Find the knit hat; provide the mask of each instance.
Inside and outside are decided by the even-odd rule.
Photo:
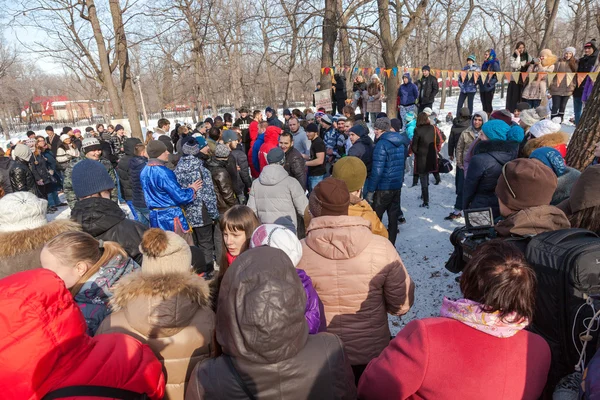
[[[582,210],[600,205],[600,196],[598,196],[600,189],[600,165],[593,165],[586,168],[581,174],[579,178],[573,185],[568,199],[560,203],[557,207],[564,211],[567,216],[571,215]]]
[[[574,47],[567,47],[565,48],[563,53],[571,53],[574,57],[576,54],[576,48]]]
[[[70,139],[70,136],[67,134],[61,134],[60,136],[60,140],[63,141],[68,140],[66,139]]]
[[[315,120],[315,114],[311,113],[307,113],[309,114],[306,114],[305,120],[308,121]]]
[[[285,158],[285,154],[283,150],[279,147],[273,147],[267,154],[267,161],[269,165],[272,164],[283,164],[284,158]]]
[[[138,250],[143,254],[142,269],[143,274],[191,273],[192,257],[190,247],[182,237],[171,231],[166,231],[156,228],[150,228],[144,234]]]
[[[406,123],[407,122],[409,122],[415,119],[415,114],[411,111],[412,112],[408,112],[405,116]]]
[[[495,120],[491,120],[487,122],[482,125],[482,130],[486,137],[490,140],[499,140],[506,141],[507,137],[510,127],[507,123],[501,120],[497,119]]]
[[[506,124],[511,125],[512,123],[512,115],[508,110],[502,109],[504,110],[497,110],[491,113],[490,118],[491,120],[496,119],[504,121]]]
[[[540,120],[543,119],[544,119],[550,116],[550,112],[548,108],[545,106],[539,106],[535,108],[535,111],[538,116],[539,116]]]
[[[151,140],[147,145],[146,150],[149,158],[157,158],[167,151],[167,148],[165,144],[160,140]]]
[[[367,175],[367,170],[365,164],[360,158],[352,156],[347,156],[342,158],[333,165],[332,177],[345,182],[349,192],[353,192],[363,188]]]
[[[319,132],[319,130],[318,126],[314,123],[310,123],[306,126],[305,131],[308,132]]]
[[[267,108],[266,106],[265,113],[269,112],[274,113],[274,109],[272,107],[268,106]]]
[[[360,137],[364,136],[368,134],[368,132],[365,128],[365,127],[359,124],[355,125],[347,132],[352,133],[353,133]]]
[[[597,50],[596,39],[593,39],[585,43],[583,47],[590,47],[595,51]]]
[[[94,128],[90,126],[89,126],[85,128],[85,132],[87,133],[89,132],[93,132],[94,130]],[[78,129],[74,129],[73,132],[73,133],[77,133],[77,132],[81,133],[82,132]]]
[[[376,117],[376,119],[383,118],[385,117],[386,118],[388,117],[386,113],[384,112],[379,112]]]
[[[253,248],[263,246],[267,246],[279,249],[285,252],[289,257],[295,267],[298,265],[301,260],[303,252],[301,243],[297,237],[297,235],[287,228],[276,224],[262,224],[253,233],[250,240],[250,248]]]
[[[317,111],[315,114],[315,118],[322,118],[325,114],[325,113],[321,111]]]
[[[231,151],[230,151],[229,147],[224,144],[220,143],[219,143],[215,146],[215,150],[214,153],[216,158],[221,158],[225,159],[229,157]]]
[[[238,134],[235,131],[231,130],[227,130],[223,132],[222,137],[223,142],[226,144],[233,141],[238,140],[239,140]]]
[[[181,148],[183,154],[186,155],[197,155],[200,151],[200,147],[198,142],[195,137],[190,137],[192,138],[186,140],[183,144]],[[206,145],[206,140],[205,143]]]
[[[371,77],[371,80],[375,79],[379,80],[379,76],[377,74],[373,74]]]
[[[402,129],[402,121],[396,118],[390,120],[391,125],[392,129],[396,132],[400,132]]]
[[[386,117],[376,119],[373,125],[373,128],[376,129],[386,132],[390,130],[391,128],[391,123],[390,119]]]
[[[29,192],[15,192],[6,195],[0,199],[0,210],[4,210],[0,214],[0,232],[11,232],[29,229],[34,229],[47,224],[46,213],[48,204],[47,200],[41,199]]]
[[[537,113],[535,109],[526,109],[521,112],[521,113],[519,117],[521,122],[527,126],[531,127],[532,126],[541,119],[539,115]]]
[[[423,109],[423,112],[427,114],[429,117],[433,112],[432,108],[428,107],[427,107]]]
[[[321,121],[328,125],[332,125],[333,123],[331,116],[327,114],[324,114],[321,119]]]
[[[121,124],[117,124],[114,129],[115,132],[118,132],[120,130],[124,130],[124,128]]]
[[[555,174],[559,177],[566,173],[566,167],[565,162],[562,156],[559,151],[553,148],[549,147],[542,147],[535,150],[530,154],[529,158],[536,159],[540,161],[553,170]]]
[[[521,102],[516,104],[516,109],[517,109],[522,112],[522,111],[531,109],[531,106],[526,102]]]
[[[530,127],[529,132],[533,137],[537,138],[541,137],[545,135],[559,132],[561,128],[561,124],[550,120],[545,119],[540,121],[539,121],[534,124]]]
[[[509,130],[507,134],[507,140],[509,141],[513,141],[521,143],[523,141],[524,137],[524,132],[523,128],[517,125],[512,125]]]
[[[430,71],[430,69],[429,65],[425,65],[422,67],[422,71]]]
[[[283,110],[283,115],[286,116],[286,115],[290,116],[292,115],[290,110],[286,108],[286,109]]]
[[[72,171],[72,188],[77,198],[80,199],[107,190],[111,190],[115,188],[115,183],[108,173],[104,165],[98,161],[88,159],[84,159],[76,163]]]
[[[88,152],[97,150],[101,150],[101,145],[98,139],[91,137],[92,138],[87,138],[83,139],[81,149],[84,153],[88,153]]]
[[[310,195],[309,200],[309,209],[310,213],[313,217],[328,216],[337,216],[348,215],[348,209],[350,201],[348,188],[345,182],[341,180],[330,177],[318,183]]]
[[[504,165],[502,172],[498,180],[495,192],[499,200],[508,208],[514,212],[529,208],[544,205],[549,205],[557,186],[557,176],[550,168],[536,160],[519,158]]]
[[[29,161],[32,155],[32,150],[27,145],[23,144],[17,144],[14,148],[11,153],[12,158],[16,160],[17,158],[22,160],[25,161]]]
[[[476,60],[476,56],[473,54],[472,54],[467,57],[467,61],[470,60],[474,62],[475,64]]]

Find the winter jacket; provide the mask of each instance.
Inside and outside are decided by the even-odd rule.
[[[266,130],[264,136],[264,140],[262,144],[259,149],[258,156],[259,171],[261,172],[264,167],[268,164],[267,159],[267,155],[270,150],[278,146],[279,140],[279,136],[282,130],[276,126],[269,126]]]
[[[468,108],[462,108],[459,112],[456,118],[454,118],[452,127],[450,133],[448,143],[448,155],[454,157],[458,157],[457,152],[457,146],[459,139],[464,131],[471,126],[471,118],[469,114]]]
[[[373,152],[375,148],[375,144],[369,135],[363,135],[351,146],[348,152],[348,156],[353,156],[357,157],[361,159],[365,165],[367,169],[367,176],[371,176],[370,175],[372,169],[373,157]]]
[[[281,225],[296,233],[298,224],[297,215],[304,215],[305,210],[308,205],[308,201],[301,186],[296,179],[291,177],[281,165],[272,164],[265,167],[261,173],[258,179],[253,182],[247,206],[251,208],[256,214],[262,223],[272,223]]]
[[[570,197],[571,190],[573,186],[578,179],[581,174],[579,170],[573,169],[575,168],[566,167],[566,172],[561,176],[557,177],[557,187],[554,193],[550,204],[555,206],[562,202]]]
[[[38,194],[38,192],[35,179],[31,169],[30,170],[29,162],[16,158],[12,163],[9,173],[10,184],[13,192],[20,192],[18,191],[30,192],[36,195]]]
[[[90,336],[94,336],[98,328],[102,322],[110,313],[108,306],[108,302],[112,296],[112,287],[123,277],[140,268],[138,264],[130,258],[118,255],[99,268],[96,274],[92,275],[83,285],[79,291],[74,297],[75,301],[80,308],[83,314],[88,328],[87,332]]]
[[[236,166],[236,170],[235,174],[237,179],[237,188],[236,193],[240,193],[247,194],[249,191],[252,184],[252,179],[250,175],[250,171],[247,157],[244,151],[242,146],[238,144],[237,148],[231,151],[231,155],[235,162]]]
[[[416,128],[416,119],[414,119],[406,124],[406,133],[410,141],[411,139],[411,142],[414,136],[414,131]]]
[[[347,98],[346,85],[346,79],[345,77],[340,75],[340,76],[336,77],[336,82],[334,86],[335,88],[335,96],[334,96],[336,100],[346,100]]]
[[[124,152],[121,156],[117,165],[116,170],[119,178],[122,198],[128,201],[133,201],[133,193],[130,175],[130,161],[135,155],[134,151],[137,144],[142,142],[136,138],[127,138],[123,143]]]
[[[148,161],[147,157],[139,156],[135,156],[130,159],[129,166],[129,171],[132,193],[132,200],[134,207],[141,208],[147,208],[143,190],[140,177],[142,171],[146,165]]]
[[[0,157],[0,186],[4,191],[5,194],[9,194],[13,192],[13,191],[10,179],[10,171],[12,167],[13,161],[10,157]]]
[[[554,72],[556,57],[548,57],[547,60],[543,60],[548,63],[546,66],[539,64],[531,64],[526,72],[539,74],[533,80],[529,74],[528,82],[523,91],[522,98],[526,100],[542,100],[546,98],[547,84],[546,77],[542,73],[549,73]]]
[[[370,113],[378,113],[382,111],[382,99],[384,95],[384,90],[383,86],[381,82],[373,83],[372,82],[367,85],[367,90],[363,94],[363,104],[366,104],[365,112]]]
[[[398,106],[407,106],[414,105],[418,101],[419,95],[419,91],[417,85],[413,83],[410,74],[404,74],[403,77],[408,77],[408,83],[406,84],[402,83],[398,90]]]
[[[58,149],[62,143],[59,137],[59,135],[55,134],[51,136],[53,137],[48,136],[46,139],[47,143],[50,145],[50,149],[54,156],[56,157],[57,155]]]
[[[371,231],[374,235],[378,235],[386,239],[388,238],[388,234],[387,230],[385,226],[381,221],[375,212],[371,207],[367,201],[352,194],[350,196],[350,203],[348,211],[348,216],[356,216],[361,217],[366,220],[370,222],[370,227]],[[308,222],[306,225],[309,226]]]
[[[217,200],[217,209],[221,215],[230,208],[237,204],[238,204],[229,172],[227,170],[227,160],[220,160],[213,157],[206,162],[206,168],[210,171],[213,182],[215,195]]]
[[[591,72],[598,58],[599,52],[600,50],[595,50],[593,54],[589,56],[585,55],[579,59],[578,64],[577,72]],[[584,80],[583,84],[577,85],[573,92],[573,97],[582,97],[585,85],[590,80],[588,76]]]
[[[436,77],[430,74],[428,77],[423,76],[418,82],[419,92],[419,104],[427,104],[434,103],[436,96],[439,90],[439,85]]]
[[[46,158],[41,154],[36,155],[34,152],[29,163],[30,167],[35,179],[36,183],[41,180],[43,185],[45,185],[53,183],[47,162]]]
[[[325,216],[312,219],[307,229],[306,238],[302,240],[303,256],[298,266],[309,274],[324,306],[327,323],[327,331],[338,335],[344,344],[351,365],[361,365],[366,364],[375,357],[388,345],[390,338],[387,313],[402,315],[406,313],[412,305],[414,296],[414,286],[394,246],[386,239],[371,232],[370,222],[360,217],[350,216]]]
[[[496,56],[496,52],[491,48],[489,59],[485,60],[481,67],[481,71],[486,72],[490,72],[484,80],[482,76],[479,82],[480,88],[480,92],[490,92],[495,90],[498,79],[497,74],[492,74],[491,72],[500,72],[501,70],[500,63]]]
[[[567,148],[567,144],[569,141],[569,134],[562,132],[558,132],[545,135],[538,138],[532,138],[528,140],[523,148],[522,153],[523,157],[529,157],[533,151],[539,148],[544,147],[550,147],[555,149],[559,151],[563,158],[566,157]]]
[[[371,173],[368,180],[368,187],[367,192],[371,192],[387,190],[398,190],[402,187],[404,176],[404,168],[407,151],[409,144],[407,138],[395,132],[384,132],[375,142],[375,146],[373,152],[373,157]]]
[[[297,132],[292,132],[294,144],[294,148],[298,150],[302,154],[309,156],[310,154],[311,141],[308,138],[304,128],[300,126]]]
[[[284,168],[290,176],[296,179],[304,191],[306,190],[307,176],[306,162],[301,153],[295,148],[290,148],[285,154]]]
[[[442,142],[441,132],[434,125],[424,125],[416,128],[411,145],[411,148],[415,156],[415,174],[424,174],[437,171],[438,169],[438,158],[437,154],[441,150]]]
[[[0,332],[0,365],[11,367],[4,368],[0,377],[0,388],[4,399],[41,399],[51,391],[72,386],[91,385],[124,389],[138,393],[146,393],[149,399],[158,400],[163,399],[165,382],[160,363],[148,347],[129,335],[115,334],[90,337],[87,333],[83,316],[61,278],[51,271],[39,268],[10,276],[0,281]],[[76,397],[91,400],[97,397]]]
[[[229,268],[222,281],[218,302],[216,336],[225,354],[198,364],[192,374],[186,394],[186,400],[216,399],[245,400],[249,399],[231,368],[236,371],[243,383],[255,398],[263,400],[300,400],[304,399],[345,400],[356,399],[353,375],[340,339],[336,336],[328,333],[308,334],[308,326],[304,315],[306,296],[296,271],[289,257],[281,250],[265,246],[243,252]]]
[[[592,90],[594,86],[594,82],[587,78],[584,82],[584,87],[581,98],[583,102],[587,102],[590,97],[592,93]],[[600,70],[600,67],[594,67],[592,71],[596,72]]]
[[[253,178],[257,178],[259,174],[257,169],[254,166],[257,157],[254,153],[255,144],[258,138],[258,131],[259,123],[254,120],[250,123],[249,130],[250,142],[250,146],[248,150],[248,162],[251,170],[251,174]]]
[[[41,268],[40,255],[41,251],[46,243],[56,236],[62,233],[81,230],[81,226],[69,220],[58,219],[37,228],[17,231],[0,232],[0,279],[15,273],[31,269]]]
[[[557,75],[551,82],[549,86],[549,91],[552,96],[571,96],[576,85],[576,81],[577,80],[573,79],[570,85],[567,85],[567,80],[565,75],[559,85],[559,80]],[[577,71],[578,64],[576,59],[573,56],[568,62],[564,58],[558,61],[555,66],[554,72],[559,73],[573,73]]]
[[[270,117],[272,118],[267,118],[267,123],[268,121],[269,126],[273,126],[279,128],[281,131],[283,128],[283,124],[276,114],[275,116],[275,114]]]
[[[313,286],[311,278],[307,275],[305,271],[300,269],[296,269],[298,276],[300,279],[304,289],[307,299],[305,310],[305,316],[309,329],[309,334],[315,334],[321,332],[326,332],[326,323],[322,303],[320,300],[318,295]]]
[[[115,135],[111,136],[110,143],[112,150],[112,154],[119,159],[121,158],[123,154],[127,154],[124,148],[124,144],[128,138],[125,136],[120,136],[117,134],[113,134]],[[131,151],[131,155],[133,155],[133,151]]]
[[[500,215],[499,210],[498,199],[495,193],[495,189],[499,178],[502,173],[502,169],[505,164],[517,158],[518,152],[518,147],[515,142],[497,141],[486,140],[479,143],[474,150],[474,155],[470,162],[468,173],[465,179],[463,193],[463,209],[487,208],[492,207],[494,219]]]
[[[325,143],[327,150],[331,149],[333,152],[332,156],[326,155],[327,158],[332,158],[334,163],[335,162],[340,159],[345,152],[345,141],[346,139],[344,135],[338,131],[332,126],[332,127],[325,132],[323,139]]]
[[[64,174],[63,182],[63,186],[65,197],[68,203],[71,210],[73,209],[77,201],[72,185],[72,175],[73,167],[80,161],[87,157],[83,156],[72,160],[66,170]],[[103,164],[115,184],[115,189],[111,191],[111,200],[118,204],[117,185],[117,177],[116,172],[111,162],[103,158],[100,158],[99,162]]]
[[[500,237],[525,236],[534,236],[541,233],[565,229],[569,229],[571,225],[564,212],[555,206],[545,205],[529,208],[514,213],[496,224],[494,228]]]
[[[108,199],[96,197],[79,200],[71,212],[71,219],[81,225],[84,232],[88,233],[98,240],[111,241],[119,243],[131,258],[132,258],[140,265],[142,261],[142,255],[139,248],[143,235],[148,228],[144,225],[136,221],[128,219],[125,213],[119,205]]]
[[[532,57],[528,53],[520,54],[514,51],[510,58],[510,66],[513,72],[527,72],[528,64],[532,62]]]
[[[476,115],[482,118],[483,123],[487,122],[488,118],[487,113],[483,111],[476,111],[471,118],[471,123],[470,127],[463,132],[459,138],[456,148],[456,154],[457,166],[465,171],[465,175],[468,168],[468,164],[472,155],[468,155],[475,140],[479,137],[479,133],[481,133],[481,127],[477,131],[473,126],[473,119]]]
[[[99,329],[97,334],[116,333],[123,333],[131,336],[150,347],[163,365],[167,382],[165,399],[184,399],[185,388],[196,365],[209,357],[214,348],[213,337],[215,326],[215,315],[210,306],[210,291],[205,280],[191,272],[187,274],[172,272],[168,274],[149,274],[139,271],[124,277],[115,288],[111,302],[112,314],[105,319]]]
[[[475,78],[474,73],[480,71],[480,69],[478,65],[474,63],[471,66],[467,65],[462,68],[462,71],[468,71],[463,80],[462,76],[459,76],[458,83],[461,93],[477,93],[477,88],[478,80]],[[472,75],[469,78],[469,72]]]
[[[363,400],[386,399],[415,399],[508,400],[535,400],[542,394],[550,364],[550,350],[543,338],[524,329],[509,338],[502,338],[474,328],[456,319],[438,317],[415,320],[406,325],[379,357],[371,362],[363,374],[359,383],[359,398]]]
[[[182,207],[192,202],[194,198],[194,190],[191,188],[182,188],[177,181],[175,174],[170,169],[165,166],[165,162],[157,159],[150,159],[148,163],[141,172],[140,178],[147,206],[150,211],[150,226],[159,228],[170,231],[175,231],[176,226],[184,232],[188,232],[191,230],[183,212]]]
[[[250,141],[249,128],[250,124],[253,120],[251,116],[247,115],[246,117],[240,117],[234,122],[233,126],[241,129],[242,136],[243,152],[248,153],[250,146]]]
[[[101,158],[108,160],[111,163],[113,167],[116,167],[118,160],[118,159],[117,155],[113,154],[113,151],[112,146],[110,140],[108,141],[101,139],[103,138],[98,138],[101,146],[102,152]]]
[[[200,227],[211,224],[213,220],[217,220],[219,216],[219,212],[217,208],[217,199],[211,173],[203,164],[201,159],[192,155],[184,155],[180,160],[174,172],[181,187],[187,187],[197,180],[202,180],[202,186],[196,193],[193,202],[184,206],[185,215],[188,222],[192,227]]]
[[[63,171],[68,167],[70,161],[80,157],[80,151],[75,147],[71,147],[71,145],[63,144],[58,148],[56,158],[58,165],[57,169]]]

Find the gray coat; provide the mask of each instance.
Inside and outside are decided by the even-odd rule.
[[[304,155],[310,155],[311,142],[308,138],[306,133],[303,127],[300,127],[298,131],[295,133],[292,132],[294,143],[294,148]]]
[[[257,215],[261,223],[273,223],[282,225],[295,232],[297,227],[297,215],[304,215],[305,210],[308,205],[308,201],[301,186],[295,178],[290,177],[281,165],[272,164],[264,167],[258,179],[253,182],[250,192],[247,206],[251,208]]]

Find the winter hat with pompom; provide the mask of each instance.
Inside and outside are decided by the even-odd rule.
[[[512,125],[509,130],[507,134],[507,140],[510,141],[522,142],[524,138],[524,132],[523,128],[517,125]]]
[[[20,231],[30,229],[34,229],[47,224],[46,214],[47,210],[47,201],[39,198],[30,192],[15,192],[4,196],[0,200],[0,210],[5,211],[0,213],[0,232],[9,232]]]
[[[298,265],[302,257],[302,245],[294,232],[280,225],[274,224],[263,224],[258,227],[251,236],[250,247],[253,248],[263,246],[267,246],[279,249],[285,252],[290,258],[295,268]]]
[[[496,118],[495,120],[491,120],[487,122],[482,125],[482,130],[486,137],[491,141],[495,140],[499,140],[503,141],[507,140],[507,136],[510,129],[510,126],[505,122]]]
[[[191,272],[192,258],[190,247],[184,239],[175,233],[156,228],[150,228],[144,234],[139,249],[143,255],[142,268],[142,273],[155,274],[182,273]]]

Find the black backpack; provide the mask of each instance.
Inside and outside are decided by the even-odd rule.
[[[562,377],[575,371],[574,367],[578,363],[581,346],[579,335],[585,330],[584,319],[592,317],[594,313],[591,305],[600,310],[600,238],[593,232],[583,229],[565,229],[540,234],[532,238],[526,249],[526,258],[536,273],[537,283],[536,309],[529,330],[542,336],[549,344],[552,356],[552,361],[546,388],[550,391]],[[598,340],[598,332],[592,332],[593,340],[587,344],[585,360],[590,361],[595,352]]]

